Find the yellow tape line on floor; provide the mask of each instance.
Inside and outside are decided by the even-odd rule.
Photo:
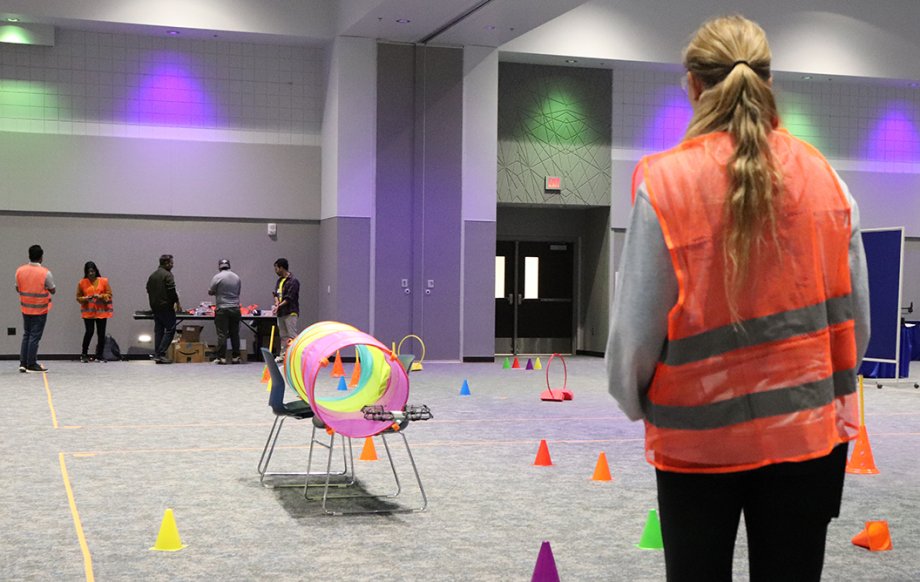
[[[83,555],[84,568],[87,582],[93,582],[94,578],[91,555],[86,541],[81,522],[76,505],[66,466],[64,453],[60,452],[59,459],[62,476],[73,519],[75,528]]]
[[[53,404],[52,397],[50,389],[47,378],[47,373],[43,372],[42,375],[47,396],[52,419],[53,428],[58,429],[58,423],[55,410]]]

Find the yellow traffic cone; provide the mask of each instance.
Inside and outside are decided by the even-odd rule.
[[[172,509],[167,508],[164,513],[159,532],[155,545],[149,549],[159,551],[177,551],[186,547],[181,542],[175,521]]]

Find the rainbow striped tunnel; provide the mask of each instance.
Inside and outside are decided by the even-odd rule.
[[[287,383],[312,407],[316,415],[332,430],[347,437],[360,438],[377,435],[392,426],[392,421],[366,419],[362,410],[366,406],[382,406],[384,410],[394,411],[404,409],[408,398],[409,388],[408,376],[399,361],[390,349],[373,337],[347,324],[337,322],[326,321],[315,323],[302,331],[287,349],[284,371]],[[355,348],[360,367],[360,376],[356,388],[341,396],[317,394],[317,377],[338,351],[350,347]]]

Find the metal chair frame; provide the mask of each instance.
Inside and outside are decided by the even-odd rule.
[[[316,439],[316,428],[325,428],[314,415],[314,411],[307,405],[298,401],[286,404],[283,401],[285,386],[284,378],[269,351],[263,348],[263,357],[272,381],[269,403],[275,414],[275,418],[258,463],[258,470],[261,485],[269,488],[302,487],[301,483],[277,485],[270,481],[266,484],[266,477],[302,477],[309,479],[311,472],[271,472],[268,468],[285,420],[289,418],[301,419],[313,419],[310,447],[311,453],[314,443],[325,445]],[[343,435],[343,470],[330,473],[313,473],[314,476],[345,477],[347,481],[331,483],[331,487],[340,487],[355,484],[354,469],[354,458],[350,437],[346,448]],[[331,472],[331,458],[326,470]]]
[[[336,484],[331,481],[331,467],[335,438],[335,434],[330,435],[330,440],[328,444],[315,441],[329,450],[325,472],[310,472],[313,460],[313,447],[311,442],[310,452],[308,457],[307,476],[304,488],[304,498],[311,501],[321,501],[324,513],[331,515],[389,513],[407,513],[424,511],[427,507],[427,497],[408,441],[403,431],[408,422],[407,420],[399,430],[389,429],[380,434],[395,483],[395,492],[381,494],[355,493],[329,494],[330,487],[341,487],[353,485],[354,482],[347,484]],[[354,499],[361,498],[390,499],[398,497],[402,490],[402,485],[398,475],[386,435],[395,433],[401,437],[406,449],[417,485],[421,494],[421,506],[411,508],[390,508],[353,510],[344,508],[329,509],[328,499]],[[310,496],[309,487],[323,487],[323,496]],[[311,476],[325,476],[324,482],[311,482]]]
[[[308,475],[304,487],[304,498],[311,501],[321,501],[323,512],[329,515],[421,512],[427,508],[428,500],[410,447],[404,432],[410,421],[410,415],[404,411],[389,412],[380,410],[368,412],[369,407],[365,407],[365,414],[383,414],[386,419],[395,421],[392,426],[379,434],[381,438],[395,483],[395,492],[382,494],[354,493],[329,494],[329,488],[337,485],[331,482],[331,466],[335,441],[335,434],[331,433],[328,445],[317,440],[315,442],[328,449],[328,454],[325,473],[319,472],[319,475],[326,475],[323,482],[311,482],[311,477],[318,474],[310,472],[313,461],[313,443],[311,442],[307,468]],[[402,484],[399,478],[387,437],[397,433],[403,441],[421,497],[421,506],[411,508],[390,508],[353,510],[342,507],[335,510],[329,509],[328,499],[355,499],[359,498],[392,499],[398,497],[402,491]],[[415,356],[411,354],[398,355],[399,362],[408,374]],[[323,487],[323,496],[310,496],[309,491],[310,487]],[[423,407],[428,416],[424,418],[418,416],[412,417],[417,420],[431,418],[427,407]]]

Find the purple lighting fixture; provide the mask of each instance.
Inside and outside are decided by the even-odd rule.
[[[125,108],[127,122],[136,124],[199,128],[221,126],[217,108],[211,95],[206,89],[202,81],[193,70],[185,56],[169,52],[158,52],[149,54],[141,64],[137,84],[129,95]]]
[[[920,162],[920,134],[917,129],[916,119],[912,108],[909,104],[901,102],[891,102],[888,107],[870,128],[867,140],[863,149],[863,155],[868,160],[890,162]]]
[[[654,113],[646,120],[641,136],[636,136],[640,140],[637,146],[646,151],[656,151],[673,147],[682,140],[692,116],[692,108],[687,96],[680,87],[669,87],[661,88],[654,98]]]

